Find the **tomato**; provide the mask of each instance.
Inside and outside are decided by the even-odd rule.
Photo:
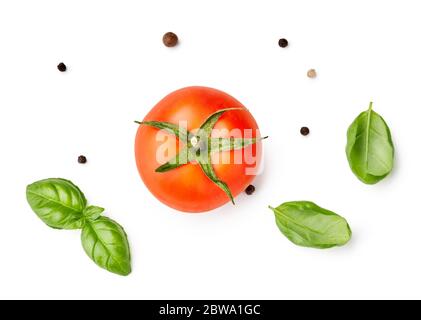
[[[225,183],[234,198],[240,193],[251,183],[255,176],[261,159],[261,144],[257,124],[251,113],[238,101],[226,93],[215,89],[204,87],[187,87],[171,93],[160,101],[146,116],[142,123],[161,122],[174,124],[185,123],[188,131],[195,132],[212,115],[219,111],[222,113],[214,125],[211,138],[245,138],[244,130],[251,130],[251,137],[257,139],[256,142],[239,149],[217,152],[211,156],[212,162],[211,166],[217,179]],[[224,190],[206,175],[197,161],[192,161],[165,172],[156,172],[157,168],[163,164],[157,155],[163,143],[176,146],[165,151],[168,159],[176,156],[187,144],[189,140],[183,142],[175,135],[169,132],[162,132],[156,127],[149,125],[140,125],[136,135],[135,144],[135,154],[137,167],[143,181],[152,194],[159,200],[170,207],[180,211],[194,213],[212,210],[230,201],[230,198]],[[220,111],[228,108],[236,108],[224,112]],[[239,164],[234,159],[244,159]],[[157,139],[158,131],[161,137]],[[217,162],[218,158],[225,160]],[[164,143],[161,138],[166,138]]]

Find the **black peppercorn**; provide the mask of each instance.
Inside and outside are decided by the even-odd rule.
[[[83,164],[85,164],[87,162],[87,158],[85,156],[81,155],[78,157],[78,163]]]
[[[251,185],[250,185],[245,189],[245,193],[248,195],[252,195],[255,191],[255,186]]]
[[[65,72],[67,70],[67,66],[62,62],[57,65],[57,69],[61,72]]]
[[[284,38],[280,39],[278,43],[280,47],[285,48],[288,46],[288,40]]]
[[[173,47],[177,45],[178,41],[178,37],[175,33],[171,32],[168,32],[164,34],[163,38],[163,42],[165,46],[169,47]]]
[[[302,127],[300,131],[300,133],[304,136],[305,136],[309,135],[310,131],[308,127]]]

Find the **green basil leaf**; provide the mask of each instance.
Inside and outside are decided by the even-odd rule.
[[[394,163],[394,148],[390,131],[384,119],[378,114],[372,110],[372,102],[369,109],[358,116],[351,125],[348,130],[346,152],[349,164],[354,174],[363,182],[367,184],[374,184],[382,180],[392,171]]]
[[[93,221],[99,218],[104,210],[105,210],[104,208],[96,206],[90,206],[86,207],[83,213],[85,217],[86,218],[92,221]]]
[[[82,230],[82,234],[81,238],[83,247],[88,256],[100,267],[117,274],[125,276],[131,273],[131,261],[129,245],[125,231],[119,224],[108,218],[104,217],[101,217],[94,221],[87,221]]]
[[[79,188],[71,182],[67,180],[55,178],[38,181],[27,186],[26,192],[27,200],[32,209],[44,223],[51,227],[58,229],[78,229],[82,228],[84,223],[83,212],[87,204],[86,198]]]
[[[281,205],[276,208],[268,207],[274,211],[277,225],[281,232],[291,241],[295,244],[300,246],[316,248],[322,249],[345,245],[350,240],[352,233],[347,221],[342,217],[335,213],[322,208],[311,202],[303,201],[297,202],[288,202]]]

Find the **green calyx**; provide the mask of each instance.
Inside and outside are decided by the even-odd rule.
[[[247,110],[242,108],[228,108],[219,110],[208,117],[195,134],[191,133],[185,128],[181,128],[174,124],[165,122],[153,121],[135,122],[140,125],[147,125],[159,129],[164,130],[180,139],[185,145],[174,158],[171,159],[166,163],[158,167],[155,171],[160,173],[164,173],[177,168],[194,161],[199,164],[203,172],[207,177],[227,194],[233,204],[235,204],[234,199],[228,185],[217,177],[211,162],[211,156],[216,153],[227,151],[243,149],[260,141],[268,137],[258,138],[211,138],[213,128],[219,119],[225,112],[237,110]]]

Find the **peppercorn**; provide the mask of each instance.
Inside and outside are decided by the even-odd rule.
[[[310,69],[309,71],[308,69],[307,76],[310,78],[315,78],[317,75],[316,71],[314,70],[316,69]]]
[[[280,47],[285,48],[288,46],[288,40],[284,38],[281,38],[278,43]]]
[[[307,127],[302,127],[300,131],[300,133],[304,136],[305,136],[309,135],[310,131],[311,130]]]
[[[250,185],[245,189],[245,193],[248,195],[252,195],[255,191],[255,186],[251,185]]]
[[[171,32],[168,32],[164,34],[163,38],[163,42],[165,46],[169,47],[173,47],[177,45],[178,41],[178,37],[175,33]]]
[[[67,70],[67,66],[62,62],[57,65],[57,69],[61,72],[65,72]]]
[[[85,156],[81,155],[78,157],[78,163],[83,164],[85,164],[87,162],[87,158]]]

